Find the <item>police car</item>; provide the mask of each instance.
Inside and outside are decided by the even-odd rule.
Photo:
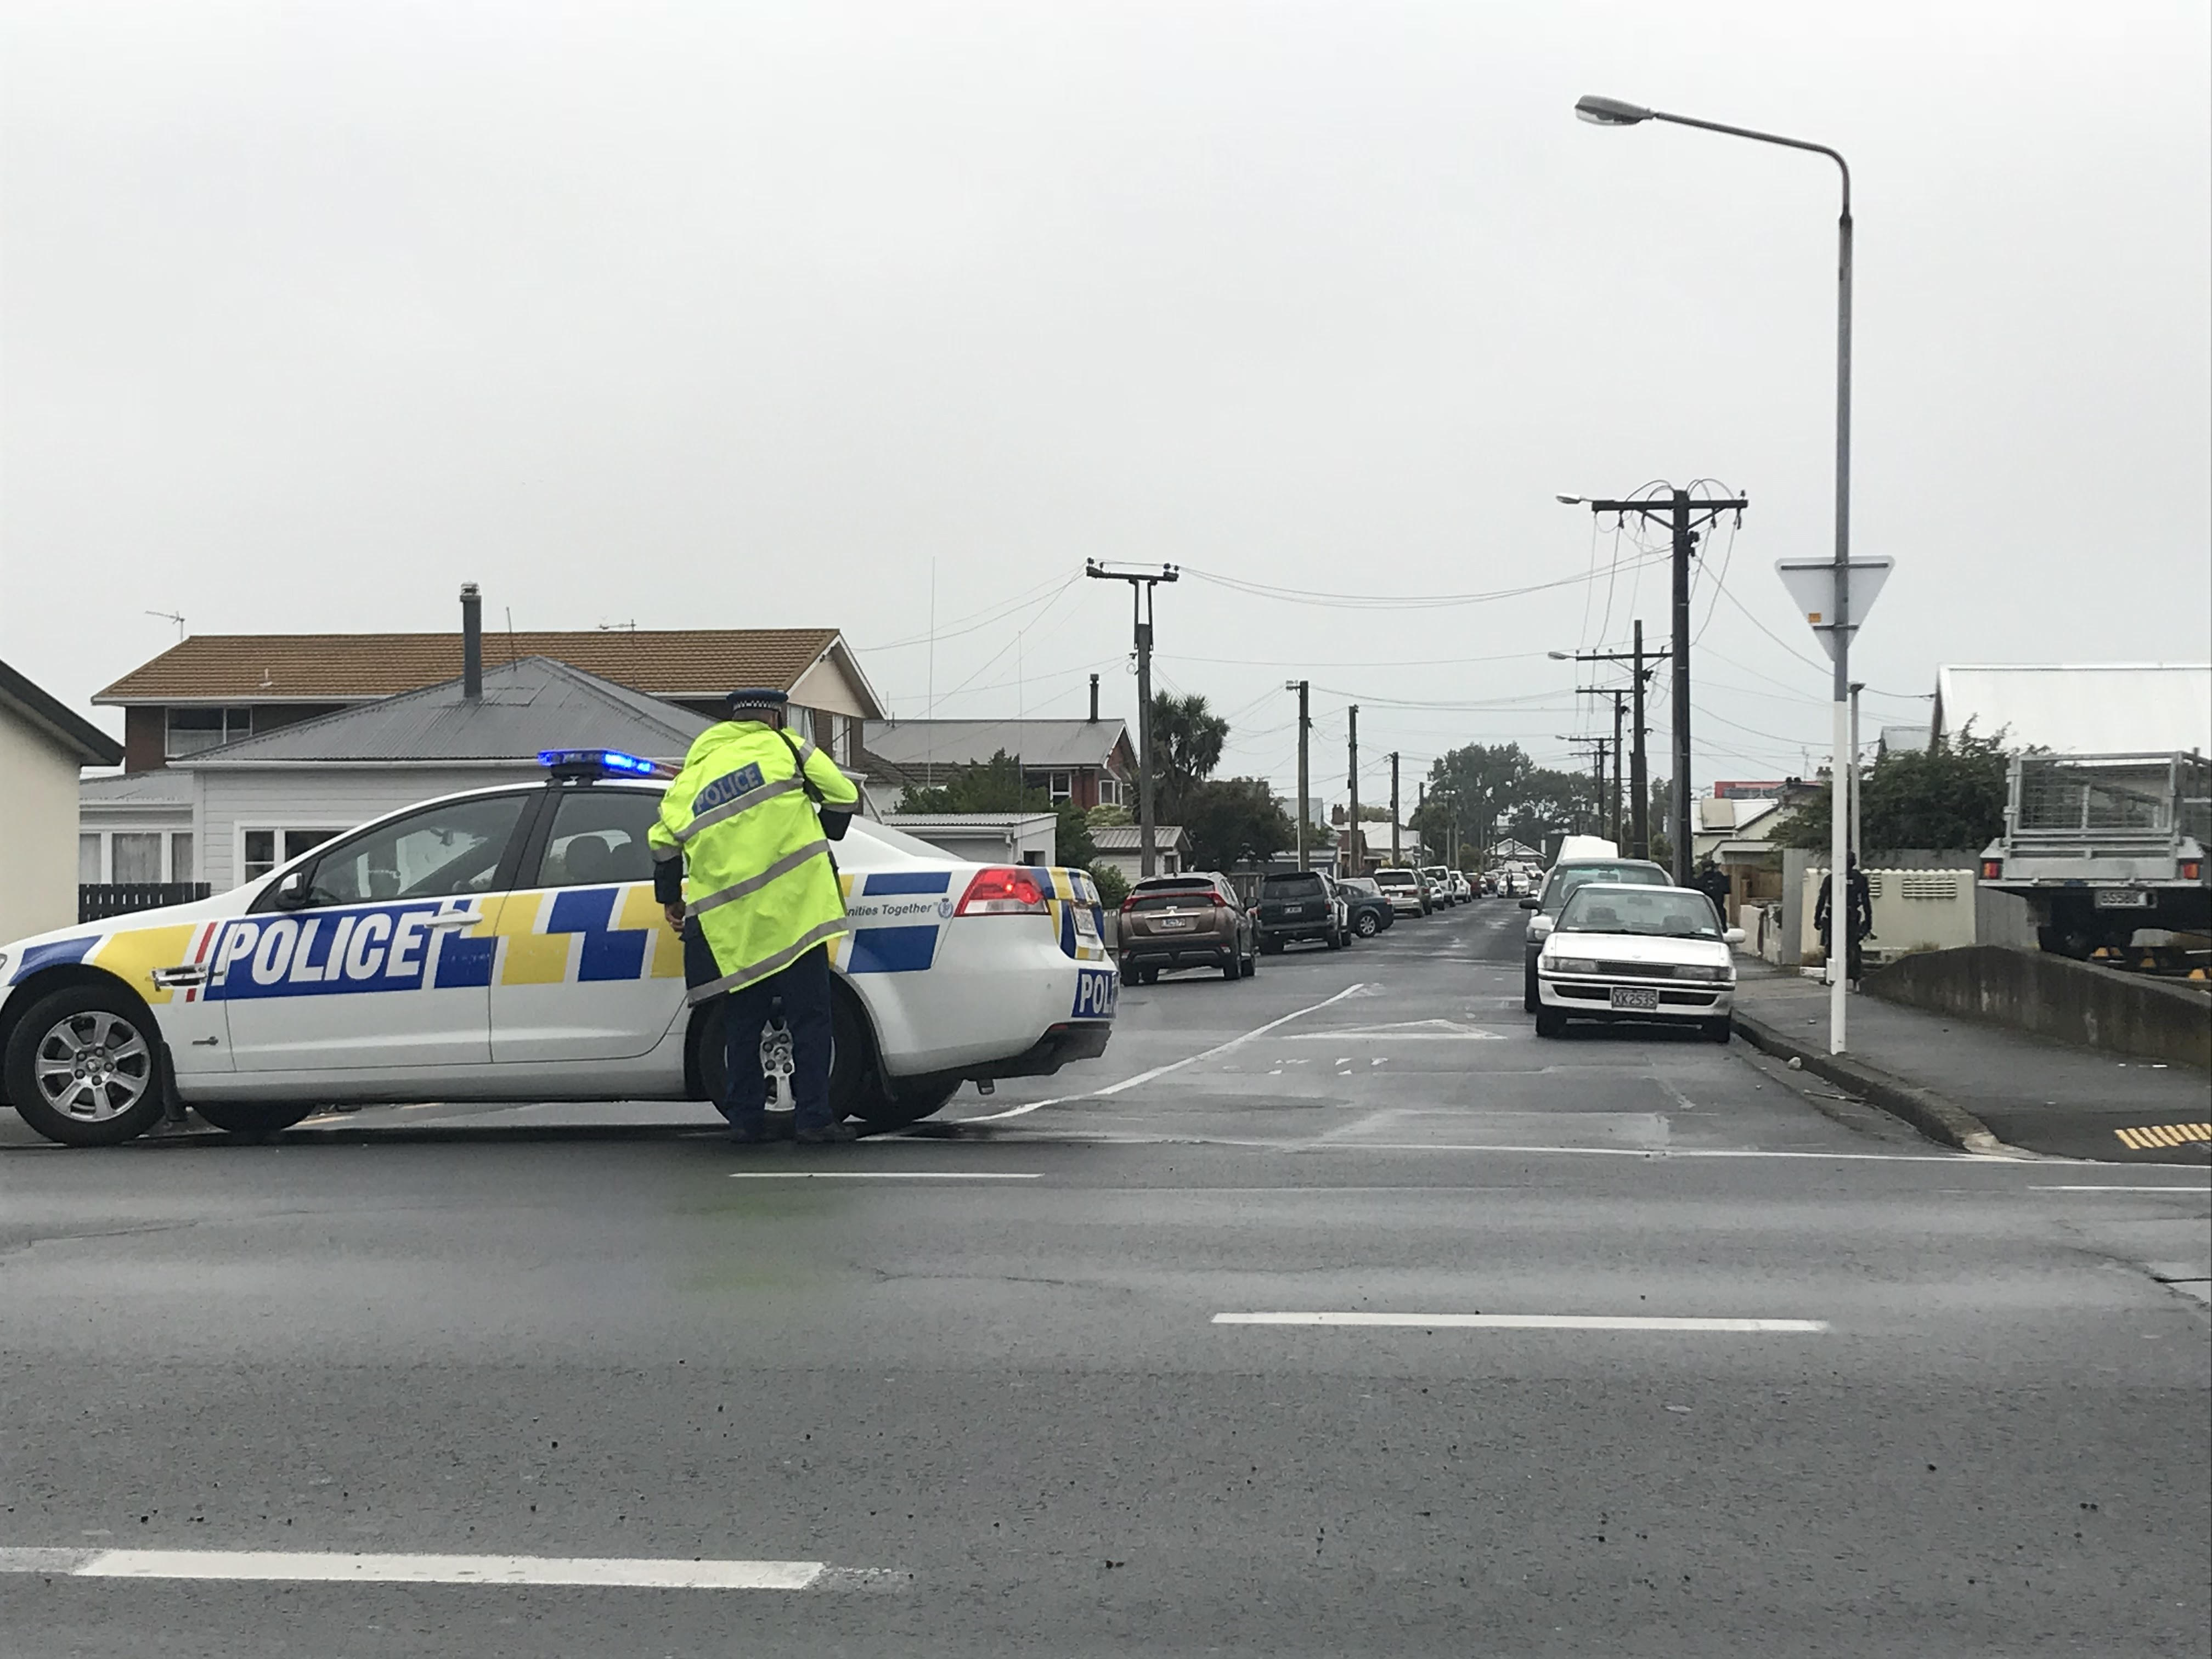
[[[151,1127],[173,1095],[216,1127],[247,1136],[273,1133],[328,1103],[471,1100],[712,1099],[722,1062],[719,998],[695,1010],[686,1001],[681,944],[653,898],[647,837],[664,786],[649,762],[607,751],[555,751],[544,781],[446,796],[372,822],[228,894],[56,931],[0,948],[0,1097],[48,1139],[74,1146],[116,1145]],[[854,932],[836,939],[832,1109],[872,1128],[902,1127],[939,1109],[963,1081],[1044,1074],[1103,1052],[1112,1030],[1120,981],[1102,941],[1100,896],[1084,871],[970,864],[882,824],[856,817],[835,852]]]

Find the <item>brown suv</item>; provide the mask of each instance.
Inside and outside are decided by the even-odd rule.
[[[1118,952],[1123,980],[1134,984],[1151,984],[1162,970],[1196,967],[1218,968],[1227,980],[1249,977],[1256,972],[1258,949],[1257,924],[1227,878],[1217,872],[1198,872],[1148,878],[1136,883],[1118,913]]]

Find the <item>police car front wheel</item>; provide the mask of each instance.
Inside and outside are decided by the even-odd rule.
[[[158,1032],[144,1006],[122,988],[81,983],[55,991],[28,1008],[9,1039],[4,1063],[8,1097],[28,1126],[51,1140],[75,1146],[112,1146],[131,1139],[152,1127],[162,1113]]]

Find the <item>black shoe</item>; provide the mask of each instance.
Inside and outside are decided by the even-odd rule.
[[[804,1145],[812,1145],[851,1142],[858,1138],[858,1132],[848,1122],[836,1121],[823,1125],[796,1128],[793,1136],[794,1142]]]
[[[732,1124],[729,1131],[728,1139],[732,1144],[744,1146],[766,1144],[771,1138],[765,1123]]]

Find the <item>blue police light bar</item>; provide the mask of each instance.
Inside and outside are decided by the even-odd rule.
[[[650,760],[617,751],[596,749],[548,750],[539,752],[540,763],[547,768],[574,773],[595,773],[614,775],[652,776],[656,772],[655,763]]]

